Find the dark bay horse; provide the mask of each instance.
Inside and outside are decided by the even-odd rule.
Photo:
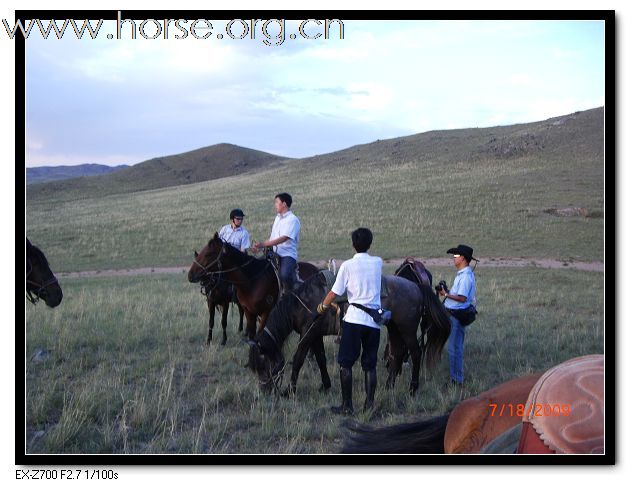
[[[225,345],[227,341],[227,320],[230,303],[236,304],[239,312],[239,320],[238,333],[242,332],[243,328],[244,310],[236,298],[236,292],[233,286],[227,282],[220,275],[217,277],[209,277],[201,281],[201,293],[205,295],[209,312],[208,332],[206,345],[210,345],[213,333],[215,314],[217,307],[221,313],[222,336],[221,345]]]
[[[355,424],[347,425],[351,433],[347,438],[342,453],[492,453],[517,453],[538,454],[569,453],[604,453],[605,368],[603,355],[587,355],[565,361],[547,371],[512,379],[458,404],[450,413],[421,421],[379,428]]]
[[[271,262],[266,259],[260,259],[246,254],[234,248],[230,244],[226,243],[216,234],[199,253],[195,252],[195,258],[188,274],[188,278],[191,283],[197,283],[212,276],[222,275],[226,281],[235,286],[238,300],[243,308],[247,324],[246,328],[249,339],[253,339],[256,334],[256,324],[259,319],[259,331],[264,328],[268,315],[277,302],[280,288],[278,276]],[[302,281],[319,271],[313,264],[298,262],[298,275]]]
[[[282,344],[293,329],[302,335],[293,363],[290,390],[294,390],[298,374],[309,347],[313,348],[322,374],[322,388],[330,387],[330,380],[325,369],[325,357],[323,353],[322,335],[337,334],[336,324],[330,320],[330,315],[315,323],[312,328],[313,334],[307,337],[302,336],[311,326],[315,309],[322,300],[328,291],[324,277],[310,278],[299,289],[294,291],[297,297],[286,296],[270,314],[266,331],[258,335],[250,349],[249,366],[258,373],[260,384],[268,389],[271,383],[277,382],[284,367],[284,359],[282,355]],[[387,289],[381,298],[382,306],[392,312],[392,319],[386,324],[391,345],[393,360],[390,366],[386,387],[392,388],[408,348],[411,354],[413,365],[410,389],[413,394],[419,386],[420,350],[416,334],[420,320],[423,315],[436,330],[429,335],[426,349],[427,355],[427,367],[432,367],[438,360],[450,332],[450,321],[441,303],[429,288],[423,289],[406,279],[395,276],[385,276],[383,280]]]
[[[53,308],[57,306],[61,303],[63,295],[62,291],[57,279],[50,268],[49,264],[43,252],[37,247],[31,244],[28,238],[26,238],[26,289],[27,297],[34,305],[40,299],[44,300],[47,306]]]

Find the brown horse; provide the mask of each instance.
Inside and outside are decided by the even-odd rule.
[[[241,252],[219,238],[218,233],[215,234],[198,254],[195,250],[195,258],[188,274],[188,278],[191,283],[197,283],[208,277],[222,275],[226,281],[235,286],[238,300],[244,309],[246,321],[246,329],[249,339],[253,339],[256,334],[256,322],[259,321],[259,331],[264,328],[268,315],[277,302],[279,295],[279,277],[272,263],[267,259],[260,259]],[[311,264],[298,261],[298,277],[303,280],[318,272],[318,268]]]
[[[230,303],[236,304],[239,312],[239,320],[238,333],[242,332],[243,328],[244,310],[236,298],[236,292],[233,286],[227,282],[220,275],[217,277],[210,277],[201,281],[201,293],[205,295],[209,312],[208,333],[206,343],[209,346],[212,339],[214,324],[215,312],[217,307],[221,313],[221,323],[223,332],[222,336],[221,345],[225,345],[227,341],[227,319]]]
[[[377,429],[355,424],[347,425],[352,433],[346,441],[342,453],[457,453],[604,453],[604,355],[588,355],[566,361],[545,372],[520,377],[506,382],[460,403],[448,414],[414,423],[403,424]]]
[[[28,238],[26,238],[26,289],[27,297],[34,305],[40,299],[44,300],[47,306],[53,308],[57,306],[61,303],[63,295],[62,291],[57,279],[50,268],[49,264],[43,252],[37,247],[32,245]]]

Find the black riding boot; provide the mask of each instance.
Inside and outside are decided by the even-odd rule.
[[[331,407],[331,411],[336,414],[344,414],[348,415],[353,414],[352,395],[352,369],[340,367],[340,376],[342,395],[342,406],[335,406]]]
[[[366,399],[364,405],[364,411],[365,411],[373,407],[374,401],[375,392],[377,384],[377,376],[376,369],[372,369],[372,370],[364,372],[365,379],[365,383]]]

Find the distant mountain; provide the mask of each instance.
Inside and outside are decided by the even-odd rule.
[[[201,182],[249,172],[270,167],[288,158],[230,144],[223,143],[202,148],[180,154],[154,158],[114,172],[90,177],[69,179],[28,186],[27,196],[37,198],[51,196],[72,199],[140,191]]]
[[[129,167],[129,165],[108,166],[99,164],[82,164],[74,166],[47,166],[28,168],[26,170],[26,183],[31,184],[62,180],[79,177],[84,177],[104,174],[114,172]]]

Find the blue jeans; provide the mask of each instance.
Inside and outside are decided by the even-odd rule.
[[[461,384],[464,380],[464,364],[463,360],[464,350],[464,340],[466,331],[466,327],[462,326],[454,316],[450,315],[451,329],[448,341],[448,349],[450,369],[450,378]]]
[[[297,261],[291,257],[287,256],[283,257],[279,257],[279,273],[280,279],[284,287],[290,290],[293,289],[295,280],[295,273],[297,265]]]

